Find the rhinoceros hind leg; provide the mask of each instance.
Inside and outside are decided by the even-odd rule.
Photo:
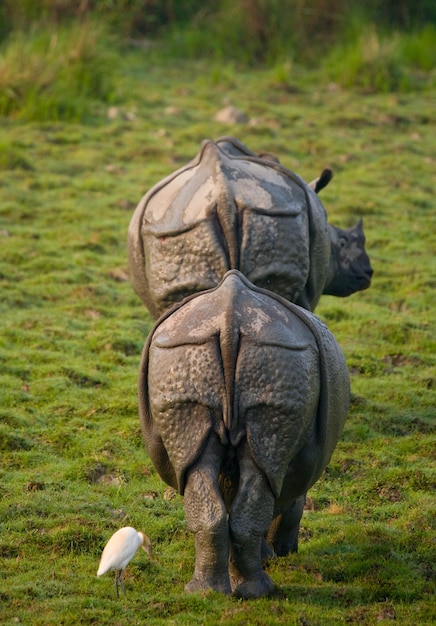
[[[298,538],[300,522],[303,512],[306,499],[305,494],[292,501],[282,513],[273,520],[267,535],[268,540],[272,545],[277,556],[285,556],[290,553],[296,553],[298,550]]]
[[[271,578],[262,570],[262,546],[265,534],[271,521],[274,505],[274,497],[266,477],[256,464],[252,460],[247,446],[245,443],[238,454],[240,471],[239,489],[231,508],[229,518],[230,534],[232,545],[232,551],[230,567],[230,574],[233,592],[236,597],[254,598],[272,594],[275,588]]]
[[[262,539],[261,550],[261,558],[263,566],[265,566],[269,561],[273,559],[277,556],[272,548],[267,542],[265,538]]]
[[[221,593],[230,594],[231,590],[228,570],[229,544],[227,514],[224,502],[221,496],[218,484],[218,478],[224,450],[216,437],[212,436],[200,458],[188,472],[184,496],[185,515],[188,529],[195,534],[195,570],[192,580],[184,587],[187,592],[207,591],[212,589]]]

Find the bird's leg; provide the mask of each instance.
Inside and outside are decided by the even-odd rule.
[[[119,578],[120,570],[116,570],[115,573],[115,582],[117,598],[119,598]]]
[[[126,595],[124,583],[123,578],[123,574],[124,570],[120,570],[119,579],[120,585],[122,589],[124,596]]]
[[[126,595],[123,578],[123,571],[125,570],[116,570],[115,575],[115,582],[116,588],[117,598],[119,598],[119,587],[120,585],[124,595],[125,596]]]

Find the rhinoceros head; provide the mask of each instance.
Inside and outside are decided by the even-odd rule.
[[[323,294],[345,297],[358,291],[367,289],[370,285],[373,272],[370,261],[365,249],[365,238],[362,219],[355,226],[348,229],[343,229],[329,225],[329,230],[331,242],[331,252],[328,275]]]

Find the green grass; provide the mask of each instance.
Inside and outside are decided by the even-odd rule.
[[[2,119],[0,203],[0,399],[0,571],[0,623],[37,625],[60,624],[293,624],[297,625],[374,624],[429,625],[434,623],[434,490],[435,338],[436,234],[434,192],[436,140],[434,91],[363,95],[351,89],[331,89],[321,75],[304,76],[293,68],[240,70],[234,64],[209,67],[199,61],[160,65],[139,52],[123,57],[123,71],[113,90],[120,115],[111,121],[100,103],[90,124]],[[309,493],[310,501],[302,521],[300,553],[272,562],[267,570],[280,589],[276,597],[248,602],[217,595],[186,595],[183,589],[193,570],[193,538],[185,529],[182,500],[165,489],[144,452],[137,414],[136,384],[140,353],[152,321],[127,280],[126,231],[135,205],[151,186],[195,156],[202,139],[232,133],[253,149],[275,152],[286,165],[310,181],[329,165],[336,176],[321,196],[333,225],[348,226],[363,216],[368,249],[375,272],[371,289],[344,300],[324,296],[317,312],[339,339],[351,371],[353,401],[344,433],[326,473]],[[97,579],[96,572],[102,548],[113,531],[130,523],[151,536],[156,561],[138,553],[125,573],[127,597],[116,600],[112,576]],[[228,101],[244,110],[252,121],[243,126],[223,126],[212,118]]]
[[[259,5],[249,20],[245,5],[225,1],[217,15],[202,10],[189,26],[179,20],[160,37],[149,40],[129,40],[120,36],[124,30],[95,12],[79,20],[70,18],[60,23],[43,19],[26,25],[26,19],[6,36],[0,34],[0,116],[27,121],[61,121],[90,122],[99,117],[102,108],[124,99],[125,94],[120,93],[127,58],[131,58],[129,46],[135,45],[146,50],[140,72],[142,80],[150,66],[158,65],[171,76],[174,59],[209,59],[215,85],[224,81],[237,84],[241,67],[272,67],[276,85],[286,87],[292,92],[299,88],[300,83],[317,78],[332,88],[353,87],[365,93],[380,93],[429,91],[435,88],[436,46],[436,27],[431,23],[407,32],[387,31],[359,13],[342,14],[340,0],[335,10],[317,12],[302,3],[295,15],[289,3],[282,20],[282,2],[275,1],[270,7]],[[122,10],[118,16],[125,27],[130,21]],[[5,157],[0,154],[0,167]]]
[[[381,33],[374,24],[364,24],[347,43],[340,44],[332,48],[325,62],[326,70],[333,80],[346,87],[357,87],[367,92],[386,92],[397,91],[401,92],[434,87],[436,60],[436,28],[432,25],[428,25],[418,31],[407,34],[395,32]]]
[[[65,26],[42,27],[36,24],[27,30],[12,32],[0,48],[0,115],[16,117],[26,120],[83,120],[92,110],[93,101],[109,101],[112,93],[112,74],[114,65],[117,60],[107,43],[107,30],[98,21],[87,21]]]

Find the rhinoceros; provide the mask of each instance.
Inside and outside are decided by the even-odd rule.
[[[310,185],[269,156],[258,156],[235,138],[224,137],[215,141],[203,140],[200,151],[192,161],[157,184],[142,198],[131,219],[128,236],[129,265],[132,285],[155,318],[188,295],[216,286],[229,269],[238,269],[251,281],[313,311],[322,293],[343,295],[344,288],[339,284],[346,278],[348,294],[369,286],[372,270],[365,250],[362,223],[353,229],[340,231],[327,223],[326,213],[316,193],[326,185],[331,177],[328,169]],[[348,236],[353,242],[351,266],[347,247],[341,247],[341,254],[334,252]]]
[[[153,327],[143,351],[139,376],[139,412],[144,439],[152,462],[163,480],[184,495],[184,507],[188,529],[195,534],[195,569],[192,580],[186,585],[186,591],[213,590],[243,597],[257,597],[270,594],[275,587],[261,566],[266,536],[278,555],[296,549],[298,530],[306,493],[319,477],[329,461],[341,433],[349,404],[349,375],[342,352],[330,331],[315,315],[275,294],[254,285],[237,270],[229,270],[217,287],[189,297],[166,312]]]
[[[365,250],[365,237],[362,218],[353,228],[343,229],[328,224],[331,245],[331,249],[326,280],[322,293],[339,297],[346,297],[358,291],[367,289],[370,285],[373,272],[368,255]]]

